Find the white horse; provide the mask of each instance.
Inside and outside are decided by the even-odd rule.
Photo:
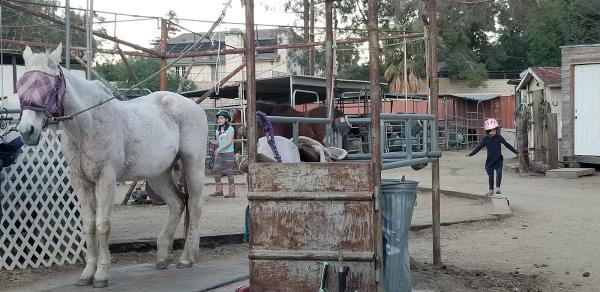
[[[146,179],[155,191],[162,197],[169,207],[169,216],[166,224],[160,233],[157,244],[158,248],[157,268],[163,269],[168,267],[175,230],[186,207],[189,221],[184,250],[177,267],[190,268],[198,257],[199,251],[201,206],[204,200],[202,193],[208,129],[207,118],[203,109],[189,99],[170,92],[157,92],[126,102],[113,100],[92,109],[88,109],[112,97],[111,91],[98,81],[89,81],[76,77],[60,67],[62,44],[50,54],[44,53],[34,54],[28,46],[23,53],[27,71],[18,83],[18,91],[23,113],[18,129],[25,144],[38,145],[41,132],[50,118],[73,115],[70,119],[60,119],[59,128],[66,134],[62,143],[63,151],[70,167],[70,179],[82,208],[84,234],[86,242],[86,265],[77,284],[98,287],[107,287],[110,261],[108,242],[111,225],[110,217],[117,181]],[[186,199],[178,194],[171,178],[172,165],[179,157],[182,161],[188,195]]]

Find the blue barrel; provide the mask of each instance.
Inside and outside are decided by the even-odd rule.
[[[408,236],[413,212],[416,201],[416,194],[418,182],[410,181],[403,181],[396,179],[383,179],[381,186],[381,207],[383,219],[383,233],[385,247],[384,266],[384,287],[386,292],[408,292],[412,291],[410,264],[410,258],[408,250]]]

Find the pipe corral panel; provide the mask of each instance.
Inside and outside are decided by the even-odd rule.
[[[343,264],[351,267],[347,279],[348,291],[375,291],[375,209],[371,163],[261,163],[249,165],[250,237],[250,282],[252,291],[318,291],[323,261],[330,264],[327,290],[336,291],[338,284],[337,270],[340,265],[339,258],[340,252],[343,258]]]

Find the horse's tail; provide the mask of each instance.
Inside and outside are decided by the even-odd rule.
[[[190,222],[189,209],[190,211],[189,204],[189,194],[187,186],[187,181],[185,177],[185,173],[183,169],[182,170],[182,177],[183,193],[184,213],[185,211],[184,224],[184,230],[185,238],[188,238],[189,228]]]
[[[189,214],[189,194],[187,186],[187,182],[185,176],[185,172],[182,164],[180,159],[177,159],[173,165],[172,170],[173,172],[171,176],[172,182],[176,189],[178,194],[181,198],[183,202],[185,215],[184,216],[184,233],[186,239],[188,235],[190,217]],[[178,169],[180,171],[178,174]]]

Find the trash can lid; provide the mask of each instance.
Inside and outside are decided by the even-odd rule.
[[[384,191],[410,191],[415,192],[417,188],[417,186],[419,182],[407,180],[403,181],[400,179],[383,179],[381,183],[381,190]]]

